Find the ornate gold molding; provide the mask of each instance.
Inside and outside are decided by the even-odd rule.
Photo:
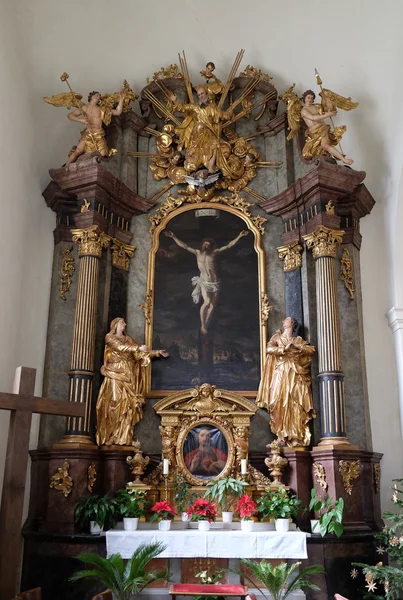
[[[183,79],[183,76],[179,69],[178,64],[172,64],[167,67],[161,67],[160,71],[154,72],[153,77],[151,78],[147,78],[147,85],[158,79],[172,78]]]
[[[87,476],[87,488],[90,493],[94,492],[93,491],[93,487],[95,483],[97,474],[96,470],[96,466],[95,462],[91,462],[89,466],[88,465]]]
[[[284,261],[284,271],[286,272],[301,268],[302,264],[302,255],[301,255],[303,248],[297,240],[287,245],[279,247],[277,249],[280,259]]]
[[[381,464],[377,463],[373,465],[373,473],[375,492],[379,494],[380,489],[381,469],[380,465]]]
[[[342,230],[333,230],[321,225],[314,232],[303,237],[304,240],[308,248],[313,250],[312,251],[314,259],[325,257],[329,257],[336,258],[337,246],[342,242],[344,231]]]
[[[74,258],[72,255],[72,248],[64,248],[63,255],[60,272],[61,273],[60,286],[59,288],[60,292],[60,299],[66,300],[65,295],[70,288],[72,282],[71,278],[75,270]]]
[[[316,479],[319,485],[322,489],[327,490],[328,486],[327,482],[326,481],[326,475],[324,466],[320,463],[319,462],[315,462],[314,464],[313,462],[313,472]]]
[[[271,311],[272,311],[273,307],[269,304],[268,297],[266,293],[262,292],[261,295],[261,320],[264,325],[267,324],[268,319]]]
[[[90,227],[83,229],[75,229],[71,230],[73,242],[77,243],[79,247],[79,257],[87,255],[94,256],[101,259],[103,248],[107,248],[111,239],[108,235],[103,232],[96,224]]]
[[[133,258],[136,247],[129,245],[123,243],[115,238],[112,238],[112,245],[111,249],[112,253],[112,266],[128,271],[130,266],[130,262],[131,258]]]
[[[59,467],[56,472],[51,478],[49,487],[62,492],[66,498],[71,492],[73,485],[73,481],[69,474],[69,460],[65,459],[62,467]]]
[[[353,487],[352,482],[353,481],[359,478],[360,472],[361,461],[359,460],[350,461],[346,460],[339,460],[339,471],[342,478],[344,487],[347,494],[351,495]]]
[[[353,272],[353,263],[348,249],[344,248],[341,260],[341,264],[340,279],[343,281],[352,301],[355,297],[355,290]]]
[[[252,216],[249,209],[253,204],[240,197],[238,193],[226,196],[216,196],[204,198],[198,195],[184,195],[178,198],[174,198],[170,192],[166,201],[159,206],[154,214],[149,216],[151,225],[149,230],[151,234],[165,217],[186,203],[197,204],[204,202],[213,203],[220,203],[232,207],[238,212],[248,217],[263,236],[264,232],[263,224],[268,220],[260,216]]]
[[[139,304],[139,306],[143,311],[146,323],[151,324],[152,311],[153,297],[153,290],[151,289],[146,293],[145,297],[145,301],[143,303]]]

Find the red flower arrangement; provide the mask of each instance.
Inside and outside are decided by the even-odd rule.
[[[187,512],[191,517],[191,521],[201,521],[206,520],[209,522],[215,521],[216,517],[216,506],[207,500],[203,498],[199,498],[191,505]]]
[[[149,521],[153,521],[157,520],[158,522],[164,520],[173,520],[174,516],[178,514],[174,507],[167,501],[156,502],[154,506],[153,506],[151,510],[154,511],[154,514]]]
[[[244,494],[238,501],[235,512],[239,513],[241,520],[250,520],[252,515],[257,512],[257,505],[248,494]]]

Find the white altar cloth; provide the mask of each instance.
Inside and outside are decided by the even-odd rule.
[[[134,531],[127,531],[113,530],[106,532],[107,555],[118,553],[125,559],[129,559],[140,544],[161,542],[167,546],[166,550],[159,555],[160,558],[201,558],[205,557],[218,558],[268,558],[307,559],[306,533],[299,531],[292,531],[285,533],[273,531],[261,531],[246,533],[239,530],[210,530],[209,532],[187,529],[179,531],[140,530]]]

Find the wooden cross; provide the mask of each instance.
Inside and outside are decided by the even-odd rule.
[[[34,396],[36,370],[31,368],[19,367],[16,371],[13,389],[13,393],[0,393],[0,410],[11,410],[0,513],[0,599],[5,600],[11,600],[15,595],[17,591],[19,571],[21,562],[22,539],[21,535],[23,508],[32,413],[49,414],[54,415],[84,417],[86,405],[82,404]]]

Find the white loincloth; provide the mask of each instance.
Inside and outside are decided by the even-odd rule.
[[[192,293],[193,302],[197,304],[200,302],[202,294],[202,288],[206,292],[211,293],[215,293],[219,291],[220,282],[218,281],[215,282],[205,281],[202,277],[196,276],[191,279],[191,284],[195,287]]]

